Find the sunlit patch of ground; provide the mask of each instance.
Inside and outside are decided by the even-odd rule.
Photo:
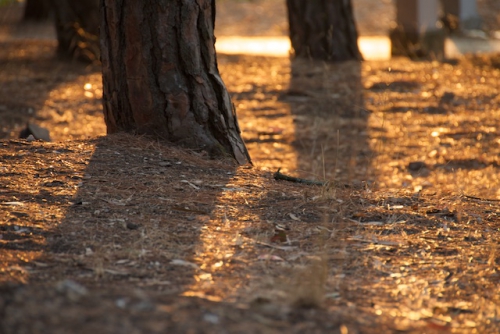
[[[38,260],[43,255],[48,246],[47,240],[67,214],[66,210],[71,204],[79,185],[83,179],[87,161],[85,156],[76,157],[70,154],[77,150],[78,154],[91,153],[92,148],[88,145],[81,143],[71,148],[50,144],[34,143],[27,145],[27,141],[12,141],[2,143],[3,148],[9,147],[13,150],[9,153],[4,151],[1,156],[0,171],[2,179],[0,193],[1,223],[0,230],[0,281],[4,284],[9,281],[26,283],[30,282],[30,274],[50,266]],[[33,159],[33,164],[27,161]]]
[[[290,53],[291,47],[289,37],[283,36],[265,37],[261,36],[257,37],[233,36],[224,36],[217,38],[216,47],[218,52],[226,54],[240,54],[261,56],[284,57],[288,57]],[[363,36],[359,38],[358,45],[364,60],[386,60],[391,58],[391,47],[389,38],[384,36],[373,37],[365,37]],[[459,50],[454,52],[460,55]]]
[[[37,57],[1,64],[0,81],[18,83],[20,98],[12,88],[2,99],[38,108],[32,119],[51,129],[55,140],[77,139],[53,143],[16,141],[16,130],[0,143],[0,250],[1,284],[0,325],[7,332],[80,328],[102,332],[116,332],[125,327],[148,332],[221,331],[246,332],[426,332],[439,331],[493,333],[497,330],[500,300],[497,294],[500,232],[498,202],[498,69],[495,57],[469,58],[454,64],[397,60],[386,62],[332,64],[291,62],[284,58],[219,55],[219,68],[235,103],[243,132],[256,167],[236,168],[228,161],[208,160],[203,153],[186,151],[142,138],[119,136],[83,140],[86,130],[104,129],[99,107],[101,84],[97,70],[65,68],[54,84],[44,86],[61,63],[42,58],[44,71],[36,72],[29,66]],[[289,175],[331,182],[323,187],[273,180],[273,173],[279,168]],[[32,56],[47,50],[47,45],[27,44]],[[28,69],[23,86],[13,73]],[[11,113],[1,113],[2,120],[12,121]]]
[[[69,62],[55,62],[54,53],[56,42],[52,41],[19,41],[0,43],[0,57],[5,61],[0,65],[2,69],[0,99],[0,111],[3,115],[3,121],[0,125],[0,138],[16,138],[29,120],[47,128],[50,132],[51,138],[56,141],[93,137],[105,133],[105,127],[102,116],[102,83],[99,66],[85,66]]]
[[[500,183],[498,176],[499,135],[498,122],[500,101],[498,97],[500,70],[492,68],[488,69],[463,62],[460,67],[437,63],[388,62],[375,66],[367,64],[367,74],[364,80],[367,88],[366,99],[368,106],[373,112],[370,118],[371,136],[371,148],[375,152],[373,164],[380,176],[378,181],[383,188],[410,189],[417,192],[423,189],[430,192],[450,192],[496,199]]]
[[[404,333],[454,332],[463,333],[497,333],[499,324],[499,253],[498,165],[499,57],[475,57],[448,64],[395,59],[389,62],[346,63],[334,65],[291,62],[287,59],[219,54],[219,66],[237,109],[244,136],[257,168],[236,168],[228,161],[208,160],[204,155],[129,136],[95,137],[105,132],[101,111],[101,82],[99,68],[85,68],[53,60],[54,41],[8,42],[0,50],[0,216],[0,332],[94,332],[98,333],[141,332],[153,333],[224,332],[309,333],[313,332]],[[255,35],[285,35],[282,24],[273,25],[284,5],[283,1],[228,1],[218,14],[229,23],[220,33],[230,36],[242,30]],[[389,1],[372,1],[364,9],[362,29],[377,28],[377,21],[390,22]],[[15,140],[27,119],[49,128],[55,143],[29,142]],[[273,180],[273,174],[280,166],[285,174],[330,182],[322,187]],[[245,7],[251,14],[239,17],[236,9]]]
[[[274,230],[274,226],[258,213],[251,208],[259,204],[259,199],[267,197],[269,189],[264,184],[264,180],[257,174],[252,175],[248,168],[243,170],[237,170],[224,186],[220,195],[216,200],[216,206],[210,216],[205,216],[198,218],[205,222],[200,231],[200,244],[196,246],[194,260],[200,270],[195,277],[195,282],[182,294],[186,296],[195,296],[217,301],[242,301],[242,290],[248,290],[248,285],[255,277],[252,267],[257,266],[257,270],[262,268],[259,264],[256,241],[248,237],[257,234],[261,234],[260,239],[267,240],[269,236]]]

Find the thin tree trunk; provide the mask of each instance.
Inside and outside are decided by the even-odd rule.
[[[242,165],[251,161],[241,137],[234,108],[218,70],[214,45],[215,0],[145,0],[141,1],[101,0],[101,42],[104,96],[104,114],[108,133],[123,131],[156,136],[191,148],[202,149],[213,155],[226,154],[232,156]]]
[[[30,20],[39,21],[46,20],[50,17],[51,11],[50,0],[27,0],[24,10],[24,15],[23,20]]]
[[[94,62],[98,61],[100,56],[99,47],[99,0],[51,0],[53,8],[55,12],[56,29],[58,41],[58,54],[64,58],[70,58],[80,60],[86,62]]]
[[[355,24],[351,2],[350,0],[287,0],[287,4],[289,21],[289,30],[292,47],[296,57],[330,61],[362,60],[362,58],[357,43],[358,35]]]

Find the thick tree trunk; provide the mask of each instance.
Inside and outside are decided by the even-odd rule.
[[[49,19],[51,12],[50,0],[27,0],[24,10],[24,15],[23,19],[26,20],[40,21]]]
[[[58,41],[58,54],[63,57],[75,59],[87,62],[93,62],[98,61],[100,56],[99,47],[99,0],[51,0],[55,13],[56,29]]]
[[[287,4],[289,20],[289,28],[291,43],[296,57],[330,61],[362,60],[357,42],[358,36],[356,28],[351,4],[351,0],[287,0]]]
[[[214,43],[215,0],[145,0],[139,1],[101,0],[101,42],[104,95],[104,114],[108,133],[123,131],[156,136],[196,149],[202,149],[213,155],[230,154],[242,165],[251,161],[241,136],[235,112],[228,93],[218,71]]]

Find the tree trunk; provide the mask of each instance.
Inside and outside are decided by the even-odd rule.
[[[108,133],[123,131],[156,136],[195,149],[202,149],[213,155],[230,154],[241,164],[250,163],[250,158],[241,136],[234,108],[218,70],[214,45],[215,0],[145,0],[139,1],[101,0],[101,49],[102,53],[104,114]]]
[[[27,0],[24,10],[24,15],[23,19],[28,20],[39,21],[46,20],[50,17],[51,11],[50,0]]]
[[[351,4],[351,0],[287,0],[287,5],[289,21],[289,30],[292,47],[296,57],[330,61],[362,60],[357,42],[358,36],[356,28]]]
[[[56,29],[58,41],[58,54],[63,57],[75,59],[86,62],[94,62],[98,61],[100,56],[99,47],[99,0],[51,0],[53,8],[55,12]]]

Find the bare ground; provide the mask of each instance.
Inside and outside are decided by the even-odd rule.
[[[100,101],[102,95],[99,68],[60,62],[52,58],[53,41],[11,41],[0,44],[0,123],[3,139],[0,144],[0,332],[11,333],[226,333],[315,333],[393,333],[496,333],[500,325],[498,284],[500,225],[499,138],[499,56],[469,57],[452,63],[412,62],[406,59],[333,65],[294,62],[281,58],[218,55],[220,70],[236,105],[244,137],[254,161],[254,166],[235,167],[231,161],[209,160],[203,152],[186,151],[164,143],[123,135],[105,137]],[[16,137],[27,119],[49,128],[54,142],[27,142]],[[324,187],[274,180],[273,174],[279,168],[286,174],[328,182]]]

